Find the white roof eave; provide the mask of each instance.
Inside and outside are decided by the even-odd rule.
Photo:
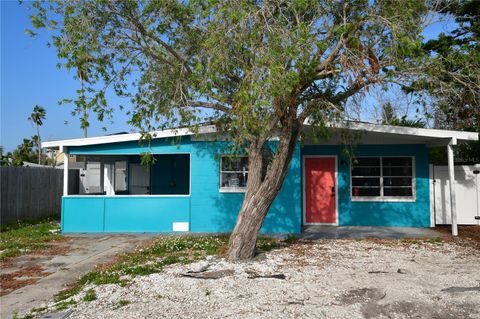
[[[42,142],[42,148],[58,149],[62,149],[67,146],[85,146],[101,144],[115,143],[133,141],[138,141],[141,137],[141,133],[131,133],[127,134],[111,135],[106,136],[83,138],[63,140],[44,142]],[[200,127],[197,131],[187,128],[182,128],[159,131],[154,131],[150,133],[154,139],[158,138],[162,138],[200,134],[215,133],[216,129],[214,125]]]
[[[348,122],[346,123],[339,123],[331,126],[332,129],[342,129],[390,134],[422,137],[437,140],[440,142],[453,139],[459,142],[466,141],[475,141],[479,140],[479,134],[475,132],[471,132],[447,130],[416,128],[375,124],[362,122]],[[131,133],[129,134],[124,134],[85,138],[63,140],[46,142],[42,142],[42,148],[57,149],[63,150],[64,147],[73,146],[83,146],[131,141],[138,141],[141,137],[141,133]],[[199,127],[197,131],[186,128],[182,128],[151,132],[152,138],[163,138],[179,136],[186,136],[190,135],[216,133],[216,127],[213,125]],[[305,124],[309,125],[308,118]]]
[[[455,139],[459,141],[475,141],[479,140],[479,133],[475,132],[461,131],[419,128],[396,126],[375,124],[360,122],[352,122],[350,123],[336,126],[339,128],[362,131],[390,134],[408,135],[436,139]]]

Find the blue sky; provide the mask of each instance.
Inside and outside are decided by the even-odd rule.
[[[73,108],[70,104],[59,106],[57,102],[62,99],[74,97],[79,85],[78,81],[73,79],[73,74],[64,69],[56,69],[57,60],[55,49],[46,47],[50,36],[45,32],[41,32],[35,39],[25,35],[25,29],[30,28],[28,2],[21,5],[16,1],[10,1],[0,0],[1,8],[1,75],[0,143],[6,151],[12,151],[22,140],[35,134],[33,126],[27,119],[36,103],[42,106],[47,110],[46,120],[40,132],[44,141],[51,140],[83,137],[78,118],[71,115]],[[130,127],[126,124],[127,118],[124,111],[117,111],[114,115],[115,120],[113,124],[107,122],[99,123],[94,119],[90,120],[89,136],[95,136],[122,131],[131,131]],[[436,35],[447,27],[436,24],[429,28],[424,34],[429,38]],[[115,103],[115,97],[111,96],[108,102]],[[106,133],[102,129],[105,125],[107,129]]]
[[[59,106],[57,102],[62,99],[74,97],[80,83],[73,79],[73,74],[64,69],[57,69],[56,65],[58,61],[54,48],[48,48],[47,43],[49,39],[47,32],[40,32],[38,36],[33,39],[25,34],[25,29],[30,28],[28,4],[24,2],[21,6],[17,1],[8,1],[0,0],[1,8],[1,116],[0,146],[1,144],[7,152],[13,150],[22,140],[35,134],[34,127],[27,119],[36,103],[42,106],[47,110],[46,120],[40,131],[43,141],[50,140],[82,137],[83,135],[78,119],[70,114],[74,106],[65,105]],[[107,122],[99,123],[93,119],[89,131],[89,137],[122,131],[129,131],[130,127],[126,123],[127,118],[124,112],[116,111],[114,125]],[[107,127],[107,133],[102,130],[103,125]],[[69,122],[66,126],[65,121]]]

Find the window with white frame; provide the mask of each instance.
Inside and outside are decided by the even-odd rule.
[[[413,157],[358,157],[353,161],[351,173],[351,195],[353,200],[389,200],[404,199],[411,200],[415,198],[415,188],[414,161]]]
[[[231,192],[244,192],[246,188],[248,176],[248,156],[242,156],[222,155],[220,161],[220,191]]]

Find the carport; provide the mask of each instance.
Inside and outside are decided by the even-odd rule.
[[[359,131],[363,133],[361,141],[364,144],[368,144],[385,143],[400,144],[407,143],[412,144],[419,143],[424,144],[428,147],[446,147],[448,159],[448,172],[450,199],[451,225],[451,231],[453,236],[458,236],[457,218],[456,189],[455,184],[454,151],[454,147],[459,144],[471,141],[476,141],[480,138],[477,132],[467,132],[448,130],[403,127],[397,126],[378,125],[369,123],[356,122],[352,122],[339,127],[340,129],[354,132]],[[435,216],[431,213],[431,227],[435,226]],[[433,187],[431,182],[429,187]]]

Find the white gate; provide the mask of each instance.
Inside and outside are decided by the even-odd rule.
[[[455,166],[457,224],[461,225],[480,225],[480,164],[472,166]],[[431,198],[433,202],[432,206],[435,219],[435,224],[451,224],[450,187],[448,170],[448,166],[433,166],[431,179],[433,183]]]

